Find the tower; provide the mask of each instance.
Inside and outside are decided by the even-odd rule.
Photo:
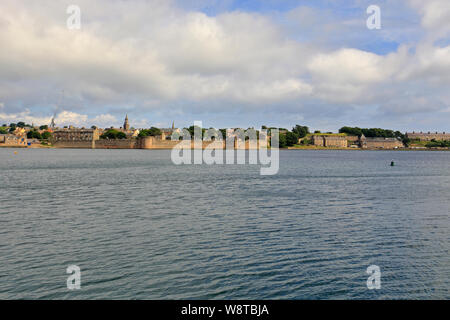
[[[56,127],[55,120],[55,116],[53,116],[51,120],[50,127],[50,128],[54,129]]]
[[[128,118],[127,114],[125,120],[123,127],[123,128],[125,131],[129,131],[130,127],[128,119]]]

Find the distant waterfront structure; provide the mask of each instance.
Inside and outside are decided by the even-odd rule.
[[[346,148],[348,147],[348,143],[347,138],[345,135],[332,134],[326,135],[315,134],[311,137],[313,145],[317,146],[326,147],[331,147]]]
[[[52,143],[56,146],[69,146],[77,147],[80,143],[86,144],[86,143],[92,146],[95,146],[95,141],[99,140],[100,135],[98,129],[92,129],[78,128],[68,127],[70,128],[58,129],[53,131],[52,138]]]
[[[55,129],[56,126],[55,121],[55,116],[53,116],[51,120],[50,127],[51,129]]]
[[[27,141],[27,137],[25,136],[17,136],[13,134],[0,134],[0,146],[9,147],[16,147],[14,146],[21,147],[26,147],[28,143]]]
[[[359,140],[360,146],[361,148],[366,149],[390,149],[403,148],[404,146],[403,142],[395,138],[370,137],[365,137],[363,133]]]
[[[416,132],[412,131],[414,132],[407,132],[406,135],[407,135],[409,139],[415,140],[430,141],[434,139],[434,140],[441,141],[446,141],[444,140],[450,141],[450,133],[443,132],[441,133],[437,132],[431,133],[433,132],[422,133],[424,132]]]
[[[127,114],[124,122],[123,129],[124,131],[128,131],[130,130],[130,126],[128,118],[128,116]]]
[[[173,120],[172,125],[172,127],[170,128],[162,128],[160,129],[162,134],[161,136],[161,140],[166,140],[169,136],[169,140],[170,138],[174,132],[176,132],[180,133],[181,131],[180,129],[176,128],[175,129],[175,124]]]

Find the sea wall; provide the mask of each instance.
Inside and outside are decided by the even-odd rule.
[[[437,132],[433,133],[429,132],[428,133],[418,132],[410,132],[406,134],[410,139],[418,139],[424,141],[430,141],[434,139],[435,140],[441,141],[450,140],[450,133],[443,132],[441,133]]]
[[[143,138],[131,139],[122,139],[112,140],[104,139],[93,141],[54,141],[53,146],[57,148],[103,149],[171,149],[181,143],[181,141],[162,140],[160,137],[141,137]],[[195,144],[193,140],[190,143],[192,149],[198,148],[200,145],[200,148],[204,149],[212,143],[215,143],[214,148],[225,148],[225,142],[205,141]],[[248,142],[250,141],[240,142],[235,141],[234,146],[237,149],[251,149],[256,148]],[[256,147],[257,148],[258,148],[259,142]]]
[[[377,140],[367,140],[364,145],[363,148],[374,149],[388,149],[403,148],[404,146],[402,142],[395,139],[393,140],[388,140],[384,141],[380,139],[375,139]]]
[[[136,148],[145,149],[171,149],[183,142],[181,141],[162,140],[158,137],[146,137],[144,138],[140,138],[136,144]],[[199,143],[195,143],[191,139],[190,145],[192,149],[198,148],[200,145],[202,149],[204,149],[214,143],[215,145],[210,147],[221,148],[225,149],[226,143],[217,141],[218,142],[212,141],[203,141]],[[259,142],[255,147],[247,141],[238,143],[236,140],[233,146],[237,149],[251,149],[258,148]]]
[[[95,148],[98,149],[134,149],[138,147],[138,144],[137,139],[124,139],[110,140],[104,139],[106,140],[101,139],[103,140],[99,140],[95,141]]]
[[[91,141],[55,141],[51,144],[55,147],[58,148],[67,148],[86,149],[92,149],[93,147],[93,142]]]

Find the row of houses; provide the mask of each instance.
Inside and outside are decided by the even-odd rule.
[[[366,137],[362,134],[360,137],[354,136],[347,136],[343,134],[315,134],[311,136],[312,144],[316,146],[323,147],[342,148],[353,147],[357,147],[365,149],[395,149],[404,147],[404,143],[396,138],[392,138]]]
[[[9,147],[27,147],[28,145],[28,141],[26,136],[17,136],[13,134],[0,134],[0,146]]]
[[[425,133],[421,132],[413,132],[415,131],[406,133],[407,137],[412,140],[431,141],[431,140],[442,141],[450,141],[450,133],[442,132],[443,133],[437,132],[433,132],[435,133],[429,132]]]

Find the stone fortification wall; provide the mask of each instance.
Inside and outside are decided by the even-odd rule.
[[[441,133],[437,132],[433,133],[429,132],[428,133],[416,132],[410,132],[408,133],[407,134],[408,138],[413,139],[418,139],[424,141],[430,141],[432,140],[443,141],[447,140],[450,141],[450,133],[443,132]]]
[[[92,149],[93,147],[93,141],[53,141],[52,145],[57,148],[65,148],[84,149]]]
[[[110,140],[104,139],[106,140],[101,140],[95,141],[95,148],[98,149],[133,149],[138,148],[138,140],[136,139],[124,139]]]

